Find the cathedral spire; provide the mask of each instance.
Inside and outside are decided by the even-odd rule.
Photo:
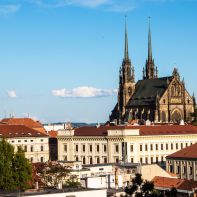
[[[127,29],[127,24],[126,17],[128,16],[125,16],[125,45],[124,56],[124,60],[128,60],[129,58],[128,46],[128,42]]]
[[[150,20],[150,16],[149,18],[149,24],[148,37],[148,60],[152,60],[152,48],[151,35],[151,29]]]
[[[146,72],[146,79],[153,79],[157,77],[158,73],[156,73],[154,61],[152,55],[152,48],[151,33],[151,27],[150,22],[150,18],[149,16],[149,21],[148,36],[148,57],[146,61],[146,67],[145,65],[146,70],[145,68]]]

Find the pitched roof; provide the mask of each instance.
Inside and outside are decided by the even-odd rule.
[[[137,82],[134,94],[133,95],[129,101],[127,105],[128,106],[137,106],[141,105],[145,106],[147,105],[151,105],[155,104],[157,95],[158,96],[161,97],[164,93],[166,90],[168,86],[168,81],[171,81],[172,79],[171,75],[170,77],[166,77],[150,79],[140,80]]]
[[[179,179],[173,178],[161,177],[158,176],[154,177],[152,181],[153,181],[155,187],[170,189],[174,187],[178,190],[181,190],[192,191],[194,187],[195,189],[197,186],[197,182],[192,180]]]
[[[6,119],[2,119],[0,122],[0,124],[18,125],[23,125],[28,127],[31,128],[35,129],[41,132],[45,132],[44,133],[46,132],[42,124],[38,121],[34,121],[33,119],[29,118],[4,118]]]
[[[74,135],[77,136],[107,136],[107,130],[118,130],[116,129],[128,130],[130,129],[132,135],[132,129],[134,130],[139,129],[139,135],[143,136],[154,135],[182,135],[187,134],[185,135],[192,134],[197,134],[197,127],[192,125],[160,125],[150,126],[146,126],[142,125],[144,126],[101,126],[97,128],[97,127],[90,126],[86,126],[78,128],[75,129]]]
[[[47,137],[48,135],[38,131],[22,125],[4,125],[0,124],[0,138],[5,137],[3,138],[8,138],[25,137]]]
[[[172,154],[167,156],[166,158],[169,159],[173,158],[176,159],[180,159],[178,158],[183,159],[197,159],[197,143],[195,144],[194,144],[178,151]]]
[[[57,138],[57,131],[49,131],[48,134],[50,137],[51,138]]]

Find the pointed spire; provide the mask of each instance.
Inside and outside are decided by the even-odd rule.
[[[126,21],[127,16],[125,16],[125,46],[124,55],[124,59],[127,60],[129,59],[128,46],[128,42],[127,29],[127,19]]]
[[[151,29],[150,20],[150,16],[149,18],[149,26],[148,39],[148,60],[152,60],[152,48],[151,35]]]

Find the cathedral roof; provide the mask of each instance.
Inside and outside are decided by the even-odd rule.
[[[139,80],[136,85],[135,91],[133,95],[129,101],[127,105],[128,106],[142,106],[146,105],[155,104],[156,102],[156,98],[157,96],[161,97],[164,93],[166,90],[168,86],[168,84],[172,79],[172,77],[170,75],[169,77],[165,77],[159,78],[149,79]]]

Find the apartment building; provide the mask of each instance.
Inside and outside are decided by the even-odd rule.
[[[32,129],[28,127],[21,125],[1,125],[0,123],[0,139],[5,138],[8,142],[14,146],[15,152],[20,147],[18,146],[22,147],[25,152],[25,154],[26,158],[30,160],[32,162],[45,162],[49,160],[49,136],[46,134],[37,130]]]
[[[144,126],[113,126],[87,127],[75,128],[77,129],[62,130],[58,131],[57,140],[58,138],[58,160],[80,161],[84,164],[113,163],[121,161],[126,162],[148,164],[166,161],[166,156],[193,144],[197,142],[197,127],[190,125],[156,125],[148,126],[142,125]]]

